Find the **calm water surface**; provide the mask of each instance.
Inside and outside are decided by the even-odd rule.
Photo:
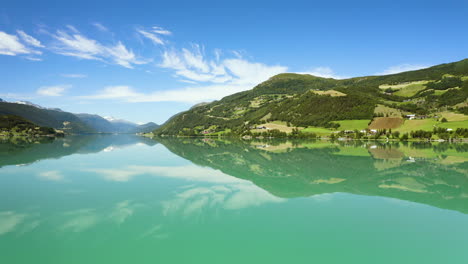
[[[84,136],[39,143],[14,142],[0,143],[0,263],[87,263],[375,263],[468,263],[468,144],[385,144],[358,142],[345,143],[272,141],[268,142],[236,142],[209,140],[146,139],[134,136]]]

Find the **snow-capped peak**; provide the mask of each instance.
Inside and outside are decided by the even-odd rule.
[[[32,103],[28,101],[17,101],[14,103],[19,104],[20,104],[32,106],[37,107],[35,108],[45,109],[45,108],[39,105]]]
[[[135,124],[135,123],[125,120],[116,118],[111,116],[104,116],[103,118],[109,121],[110,122],[116,123],[116,122],[120,123]]]

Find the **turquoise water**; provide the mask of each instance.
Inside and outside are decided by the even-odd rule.
[[[14,142],[0,144],[0,263],[295,263],[468,263],[468,144],[369,143],[363,142],[291,142],[287,141],[245,142],[190,139],[162,139],[154,140],[133,136],[82,136],[38,143]]]

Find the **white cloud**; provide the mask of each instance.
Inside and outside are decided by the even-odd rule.
[[[63,231],[75,232],[75,233],[84,231],[96,225],[100,219],[99,215],[97,214],[96,210],[92,209],[80,209],[64,213],[64,215],[67,219],[63,225],[59,228]]]
[[[106,57],[110,57],[111,60],[115,63],[124,67],[129,68],[133,68],[131,64],[144,64],[148,62],[141,60],[137,59],[135,54],[130,50],[128,50],[121,42],[117,42],[119,43],[115,46],[105,47],[105,51],[103,55]]]
[[[160,27],[154,26],[153,25],[152,30],[153,32],[157,34],[164,35],[172,35],[172,32],[171,32]]]
[[[276,197],[264,190],[250,183],[243,184],[223,185],[216,185],[208,187],[199,187],[191,188],[180,193],[174,199],[162,202],[164,216],[173,215],[181,215],[185,217],[203,217],[203,212],[209,209],[220,208],[227,210],[238,210],[250,207],[259,206],[266,203],[276,203],[283,202],[283,199]]]
[[[81,98],[94,99],[116,99],[129,102],[154,102],[171,101],[195,103],[204,101],[221,99],[223,97],[234,93],[247,90],[277,74],[282,73],[287,71],[287,67],[277,65],[272,66],[235,57],[220,60],[221,50],[215,50],[215,60],[211,60],[206,57],[202,47],[198,45],[192,45],[191,49],[184,48],[179,51],[172,49],[164,51],[162,55],[162,61],[159,65],[159,67],[173,70],[180,81],[190,83],[190,86],[170,90],[158,91],[147,93],[138,92],[128,86],[115,86],[107,87],[103,90],[93,95],[85,96]]]
[[[412,71],[421,69],[425,68],[430,67],[429,65],[417,64],[402,64],[398,65],[392,66],[379,73],[376,73],[376,75],[387,75],[394,74],[407,71]]]
[[[31,61],[42,61],[42,59],[41,58],[33,57],[27,57],[25,58]]]
[[[85,78],[88,76],[84,74],[63,74],[60,76],[68,78]]]
[[[73,35],[70,35],[63,31],[57,31],[57,34],[53,36],[59,41],[60,45],[56,50],[58,54],[69,56],[73,56],[78,57],[84,59],[98,59],[99,55],[103,52],[103,47],[96,41],[77,34]]]
[[[110,214],[109,217],[110,218],[119,225],[124,223],[127,219],[133,215],[135,210],[136,205],[131,203],[131,201],[127,200],[126,200],[116,204],[114,208]]]
[[[188,166],[169,167],[159,166],[129,166],[117,169],[91,169],[86,171],[94,172],[105,179],[111,181],[126,182],[137,176],[146,174],[156,176],[183,179],[189,181],[219,183],[232,183],[247,182],[245,181],[225,174],[220,171],[207,168],[190,165]]]
[[[28,54],[37,53],[39,52],[29,49],[19,41],[19,38],[15,35],[11,35],[4,32],[0,31],[0,54],[2,55],[6,55],[15,56],[19,54]]]
[[[105,32],[110,31],[105,26],[98,22],[93,23],[91,24],[96,27],[99,31]]]
[[[200,82],[211,84],[225,84],[232,87],[243,85],[249,87],[244,89],[248,89],[261,82],[266,80],[274,75],[287,71],[287,67],[281,66],[271,66],[256,62],[252,62],[238,57],[221,60],[220,56],[223,53],[218,49],[214,50],[215,60],[210,60],[205,56],[203,47],[194,44],[191,49],[183,48],[180,52],[174,49],[165,51],[162,56],[162,61],[159,65],[160,67],[174,70],[177,76],[189,81]]]
[[[94,95],[86,96],[82,96],[79,98],[88,99],[119,99],[138,98],[144,96],[143,94],[138,93],[134,91],[131,87],[122,85],[123,86],[109,86],[105,88],[101,91]]]
[[[138,30],[136,31],[145,37],[151,40],[153,43],[161,45],[164,45],[164,41],[159,37],[157,35],[147,31],[143,30]]]
[[[21,214],[20,214],[10,211],[3,211],[5,212],[0,212],[0,236],[7,233],[14,231],[17,227],[19,225],[22,223],[26,216],[27,215]]]
[[[345,79],[349,77],[347,77],[338,75],[329,67],[317,67],[305,72],[299,72],[299,74],[308,74],[319,77],[327,78],[340,79]]]
[[[0,93],[0,98],[6,99],[5,98],[11,99],[22,100],[30,100],[34,98],[35,97],[26,94],[12,93]]]
[[[67,56],[71,56],[83,59],[94,60],[98,60],[119,65],[128,68],[133,68],[133,65],[144,64],[149,62],[140,59],[130,50],[126,48],[126,46],[119,41],[114,45],[104,45],[95,40],[86,37],[76,32],[70,34],[59,30],[53,37],[58,41],[58,45],[53,49],[56,53]]]
[[[27,34],[23,31],[22,30],[18,30],[17,32],[23,41],[32,46],[40,48],[44,48],[40,41],[33,37]]]
[[[37,94],[44,96],[62,96],[63,94],[67,89],[71,88],[71,85],[57,85],[55,86],[47,86],[41,87],[37,90]]]
[[[38,176],[42,179],[52,181],[61,181],[65,178],[64,177],[59,171],[46,171],[38,174]]]
[[[80,33],[74,26],[70,25],[66,25],[67,28],[71,31],[75,33]]]
[[[173,34],[171,32],[160,27],[153,27],[149,30],[137,29],[137,32],[143,36],[151,40],[154,44],[159,45],[165,45],[166,42],[161,38],[161,35],[165,36]]]

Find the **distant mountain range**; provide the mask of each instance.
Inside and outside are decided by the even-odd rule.
[[[0,99],[0,115],[11,115],[21,117],[37,125],[44,127],[50,127],[55,129],[62,130],[67,133],[73,133],[77,134],[88,133],[145,133],[158,128],[159,126],[152,122],[140,125],[124,120],[112,118],[105,118],[98,115],[88,114],[75,114],[67,112],[57,108],[46,108],[30,102],[25,101],[9,102]]]

